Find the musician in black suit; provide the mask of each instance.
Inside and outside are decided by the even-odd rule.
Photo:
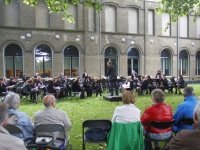
[[[83,87],[84,87],[87,94],[87,97],[91,97],[92,95],[92,89],[90,83],[91,85],[91,83],[88,76],[86,76],[84,81],[83,82]]]
[[[175,94],[177,94],[177,90],[178,90],[180,95],[183,94],[181,92],[181,88],[184,88],[185,82],[182,76],[183,75],[179,75],[179,78],[175,87],[176,91],[175,90]]]
[[[110,92],[111,92],[110,96],[113,96],[113,84],[115,88],[116,95],[118,95],[118,88],[116,83],[117,81],[116,69],[114,65],[113,66],[111,61],[108,61],[107,64],[108,68],[106,76],[108,77],[108,81],[110,82]]]
[[[166,76],[167,75],[163,74],[161,79],[160,80],[161,84],[160,87],[162,90],[163,92],[165,89],[169,89],[168,80],[167,81]]]
[[[84,78],[88,76],[88,73],[86,69],[82,76],[82,79],[86,79]]]
[[[134,80],[134,77],[137,77],[137,72],[134,71],[136,70],[133,70],[131,75],[131,79]]]
[[[23,82],[26,82],[28,79],[26,74],[25,72],[22,78]]]

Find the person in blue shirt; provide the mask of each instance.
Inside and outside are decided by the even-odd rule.
[[[198,102],[198,101],[195,97],[195,95],[193,87],[185,87],[184,90],[184,95],[183,93],[184,98],[184,102],[179,105],[176,110],[173,116],[173,120],[174,118],[175,120],[173,127],[173,131],[176,132],[178,132],[184,129],[194,130],[193,129],[193,127],[189,125],[184,124],[182,123],[180,124],[181,119],[184,118],[193,118],[193,114],[194,110],[195,107]]]
[[[8,120],[8,124],[16,125],[17,126],[21,128],[23,132],[25,137],[31,137],[33,136],[34,126],[32,122],[31,124],[31,120],[27,114],[19,110],[18,109],[20,105],[20,99],[19,95],[13,92],[8,92],[7,96],[5,97],[4,102],[5,103],[8,105],[8,115],[11,117]],[[23,137],[21,134],[17,133],[13,134],[11,134],[18,137],[20,138],[24,138]]]

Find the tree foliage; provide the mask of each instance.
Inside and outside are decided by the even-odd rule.
[[[73,18],[72,14],[68,13],[67,11],[70,6],[70,4],[77,5],[81,2],[78,0],[44,0],[47,5],[48,8],[50,13],[54,13],[52,12],[59,13],[63,13],[63,17],[62,18],[63,20],[67,19],[69,22],[73,23],[75,22]],[[102,6],[101,3],[97,0],[84,0],[84,5],[87,7],[92,7],[94,5],[96,12],[97,13],[102,10]],[[30,6],[34,7],[38,4],[39,0],[23,0],[23,3]],[[8,4],[9,4],[11,0],[5,0],[5,3]]]
[[[200,11],[200,0],[160,0],[158,1],[160,5],[156,10],[159,13],[157,14],[166,13],[170,14],[172,22],[177,22],[179,18],[187,15],[192,14],[194,15],[193,21],[195,22]]]

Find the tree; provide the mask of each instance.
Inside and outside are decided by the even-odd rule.
[[[74,5],[78,5],[80,3],[79,0],[44,0],[47,5],[48,8],[50,13],[54,12],[57,13],[63,13],[63,17],[62,18],[63,20],[67,19],[69,22],[73,23],[75,22],[73,18],[72,14],[68,13],[67,11],[70,6],[70,3]],[[100,13],[98,12],[102,10],[102,5],[100,4],[98,0],[83,0],[84,5],[87,7],[92,7],[94,4],[96,12],[96,13]],[[30,6],[35,7],[38,3],[39,0],[23,0],[23,3]],[[5,0],[5,3],[8,4],[9,4],[11,0]]]
[[[160,0],[158,1],[160,5],[156,10],[159,13],[157,14],[166,13],[170,14],[172,22],[177,22],[180,17],[185,16],[191,14],[195,15],[194,16],[193,21],[195,22],[200,11],[200,0]]]

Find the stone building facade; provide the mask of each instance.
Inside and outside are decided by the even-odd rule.
[[[95,14],[95,7],[89,8],[84,7],[83,3],[77,6],[71,6],[68,11],[73,15],[76,23],[72,24],[62,20],[62,14],[50,13],[44,1],[40,0],[36,7],[30,7],[24,4],[22,0],[12,0],[9,5],[4,5],[4,0],[0,0],[0,69],[1,67],[0,75],[5,77],[18,76],[20,77],[26,72],[28,76],[33,76],[37,71],[42,77],[57,76],[62,72],[69,76],[80,76],[87,69],[90,76],[99,76],[105,75],[106,69],[106,61],[111,60],[116,67],[118,75],[126,76],[130,75],[133,69],[137,71],[140,75],[148,74],[154,76],[159,68],[169,77],[182,74],[186,80],[198,80],[200,76],[200,18],[199,16],[196,23],[191,23],[193,16],[191,15],[180,18],[179,25],[172,23],[164,33],[167,23],[170,23],[170,16],[167,14],[158,15],[154,9],[159,5],[154,1],[150,1],[118,0],[102,0],[103,10],[100,14]]]

